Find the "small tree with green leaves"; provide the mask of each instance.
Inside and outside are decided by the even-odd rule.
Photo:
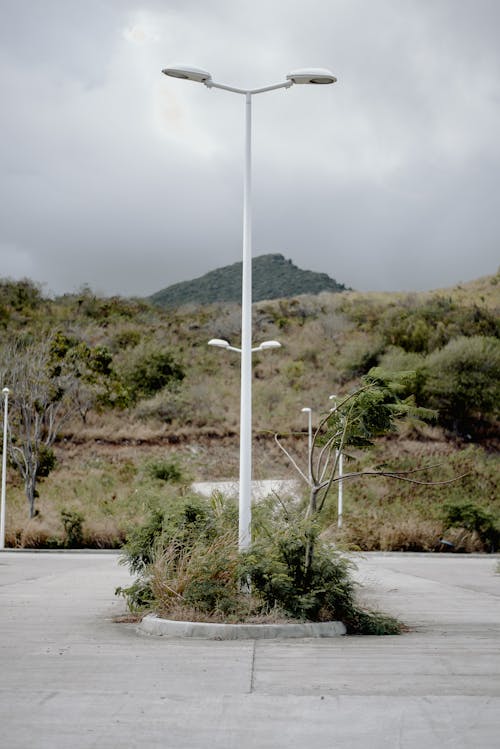
[[[376,468],[339,474],[339,456],[350,448],[367,449],[373,445],[375,439],[395,431],[398,421],[408,416],[428,419],[435,417],[435,412],[416,406],[411,392],[415,390],[417,376],[414,372],[386,373],[376,367],[365,377],[361,387],[341,400],[337,406],[323,415],[314,433],[310,452],[308,470],[303,470],[296,459],[284,445],[282,436],[276,434],[274,440],[309,487],[309,499],[305,515],[306,523],[306,532],[309,536],[309,541],[306,545],[304,564],[306,572],[312,565],[317,534],[313,530],[319,516],[324,508],[333,486],[341,480],[346,481],[362,477],[387,477],[418,484],[436,485],[450,483],[450,481],[424,481],[414,475],[429,468],[406,471],[387,471]]]

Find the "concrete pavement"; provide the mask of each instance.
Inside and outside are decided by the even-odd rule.
[[[267,641],[237,641],[167,640],[137,634],[135,625],[114,623],[113,617],[125,611],[123,601],[113,598],[114,587],[128,583],[128,571],[117,565],[117,554],[0,552],[0,745],[14,749],[165,747],[171,749],[239,748],[376,749],[452,747],[462,749],[492,749],[500,745],[500,575],[496,573],[497,556],[370,554],[358,558],[358,578],[365,583],[362,596],[367,602],[402,617],[412,629],[400,637],[342,637],[329,640]]]

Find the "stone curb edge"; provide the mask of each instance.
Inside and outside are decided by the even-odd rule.
[[[309,622],[284,624],[231,624],[178,621],[162,619],[153,614],[146,615],[139,625],[139,631],[151,635],[155,635],[170,638],[193,638],[215,640],[274,639],[295,638],[321,638],[346,635],[346,627],[341,621],[334,621],[313,623]]]

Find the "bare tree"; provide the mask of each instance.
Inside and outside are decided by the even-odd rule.
[[[43,456],[54,442],[61,427],[75,412],[75,402],[74,395],[76,383],[73,373],[60,361],[55,363],[53,347],[54,336],[47,336],[39,342],[26,344],[18,341],[3,348],[2,355],[2,369],[0,377],[3,386],[8,386],[11,391],[9,418],[9,454],[23,478],[30,519],[35,515],[36,485],[40,475]]]

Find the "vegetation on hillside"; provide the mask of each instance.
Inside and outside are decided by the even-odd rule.
[[[325,274],[300,269],[280,254],[267,254],[252,259],[252,297],[254,301],[259,301],[303,294],[317,294],[323,291],[343,291],[347,288]],[[241,301],[242,285],[241,281],[242,263],[238,262],[228,266],[219,268],[193,280],[177,283],[153,294],[150,298],[152,303],[161,307],[176,307],[187,304],[208,304],[220,302],[237,302]]]
[[[218,336],[239,344],[240,308],[230,303],[162,309],[140,300],[98,297],[89,289],[54,299],[47,298],[35,283],[5,280],[0,282],[0,387],[10,387],[10,461],[8,481],[7,539],[10,544],[67,543],[68,531],[82,542],[116,546],[125,535],[128,527],[146,516],[152,496],[161,497],[165,489],[143,469],[150,458],[179,460],[194,480],[229,479],[237,477],[237,439],[239,416],[239,357],[207,347],[208,339]],[[394,434],[378,439],[366,456],[353,444],[345,456],[350,471],[369,470],[382,461],[394,472],[403,458],[403,469],[412,470],[438,463],[444,479],[466,471],[471,475],[457,486],[410,492],[381,478],[369,487],[359,480],[345,487],[346,524],[336,539],[363,548],[434,549],[442,537],[464,550],[494,548],[499,514],[498,470],[499,334],[499,275],[482,280],[477,294],[474,284],[434,295],[381,295],[350,292],[287,297],[255,303],[253,313],[254,342],[278,338],[283,348],[254,356],[255,476],[261,478],[293,476],[293,468],[272,441],[273,432],[288,433],[287,444],[307,460],[303,406],[312,407],[315,425],[331,406],[328,395],[348,396],[368,373],[382,379],[400,372],[401,398],[412,399],[415,408],[436,411],[435,424],[425,426],[415,418]],[[22,452],[31,461],[31,495],[26,489]],[[22,362],[36,365],[37,377],[20,375]],[[323,531],[336,521],[333,504],[325,515]],[[23,387],[31,384],[31,407]],[[460,507],[446,514],[445,503]]]

